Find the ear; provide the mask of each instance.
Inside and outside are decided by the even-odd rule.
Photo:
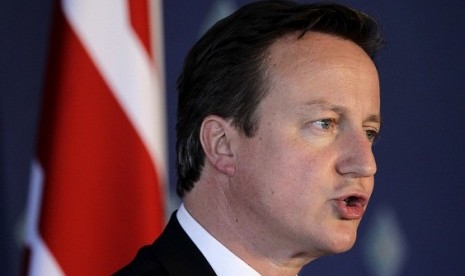
[[[200,140],[207,159],[212,165],[217,170],[230,176],[234,175],[236,167],[235,164],[235,157],[231,145],[231,137],[236,130],[231,124],[230,120],[225,120],[224,118],[214,115],[209,115],[203,120],[200,131]]]

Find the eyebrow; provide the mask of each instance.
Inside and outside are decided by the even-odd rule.
[[[334,111],[335,112],[339,114],[341,114],[346,113],[344,112],[348,109],[342,106],[331,104],[323,100],[312,100],[314,101],[309,101],[305,103],[305,106],[312,108],[316,108]],[[365,122],[372,122],[381,125],[382,120],[381,119],[381,115],[379,114],[372,114],[367,117],[367,118],[362,121]]]
[[[305,103],[305,106],[312,108],[316,108],[334,111],[334,112],[339,113],[344,113],[345,110],[346,112],[346,108],[342,106],[334,105],[322,100],[312,100],[314,101],[309,101]]]
[[[370,116],[363,121],[366,122],[371,122],[378,123],[380,126],[382,121],[381,118],[381,116],[379,115],[372,115]]]

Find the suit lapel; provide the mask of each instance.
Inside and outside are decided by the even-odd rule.
[[[187,234],[180,225],[176,217],[176,213],[173,213],[168,224],[163,233],[154,245],[155,254],[170,275],[216,275],[206,259]]]

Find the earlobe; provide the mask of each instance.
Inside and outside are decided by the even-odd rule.
[[[215,115],[210,115],[205,118],[201,126],[200,135],[200,139],[207,160],[215,169],[230,176],[234,175],[236,166],[235,165],[235,157],[231,145],[231,135],[232,127],[230,121]]]

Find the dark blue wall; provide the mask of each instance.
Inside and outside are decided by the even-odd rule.
[[[465,144],[463,140],[465,136],[465,18],[465,2],[458,0],[436,2],[415,0],[407,1],[390,1],[348,0],[342,2],[369,12],[379,19],[388,43],[379,56],[378,65],[381,79],[383,127],[380,141],[375,147],[379,170],[374,195],[367,215],[362,224],[357,245],[349,253],[320,259],[305,268],[303,275],[335,275],[340,272],[349,275],[463,275],[465,268],[463,253],[465,246],[465,217],[461,212],[465,207]],[[2,0],[0,7],[0,210],[2,225],[0,232],[0,274],[17,275],[19,261],[19,238],[28,182],[29,165],[33,150],[49,25],[51,0],[43,0],[40,4],[30,1]],[[170,141],[174,141],[174,127],[176,98],[175,83],[185,55],[197,38],[215,1],[170,1],[164,3],[166,69],[169,111]],[[170,144],[170,167],[174,168],[174,144]],[[174,169],[170,173],[171,183],[175,182]],[[235,5],[251,2],[236,0]]]
[[[0,7],[0,226],[0,275],[19,275],[19,269],[24,212],[27,193],[31,158],[35,143],[35,136],[40,97],[48,35],[51,9],[51,0],[34,1],[20,0],[0,0]]]

